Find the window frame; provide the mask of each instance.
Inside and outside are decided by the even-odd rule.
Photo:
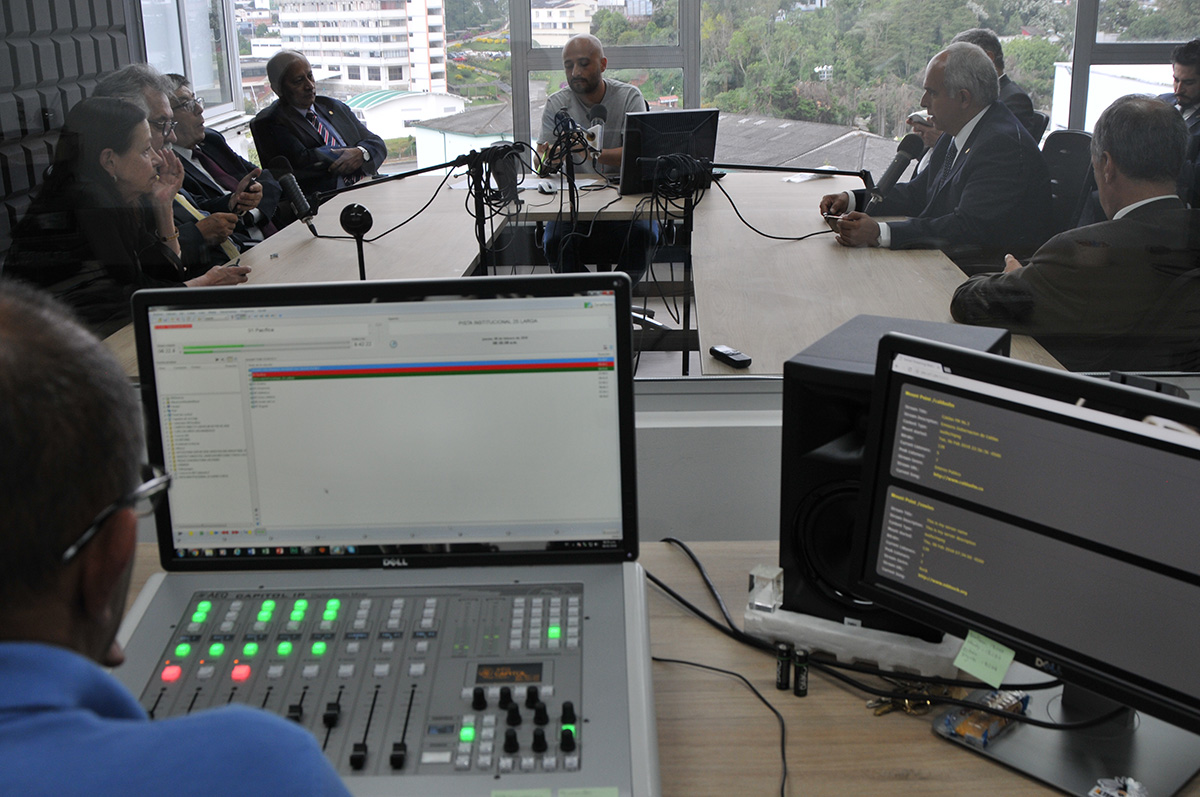
[[[678,45],[620,46],[604,47],[609,69],[647,68],[654,69],[669,68],[682,70],[683,92],[683,108],[698,108],[700,101],[700,2],[696,0],[679,0],[678,16],[679,32]],[[529,74],[535,71],[562,71],[561,49],[555,48],[534,48],[532,32],[532,0],[509,0],[509,21],[512,85],[513,128],[515,141],[532,142]]]

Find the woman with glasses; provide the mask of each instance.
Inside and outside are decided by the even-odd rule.
[[[179,238],[173,214],[173,202],[184,173],[176,158],[164,159],[153,146],[146,113],[134,104],[117,98],[95,97],[81,101],[68,114],[46,182],[15,231],[4,272],[46,288],[73,306],[98,334],[108,335],[129,322],[129,296],[139,288],[187,285],[219,285],[246,282],[247,267],[219,265],[188,281],[182,279]]]

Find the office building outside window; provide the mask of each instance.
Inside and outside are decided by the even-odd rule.
[[[339,93],[349,94],[382,88],[443,92],[447,91],[445,40],[445,22],[442,0],[356,0],[352,3],[333,0],[287,0],[279,4],[280,46],[304,53],[315,67],[320,63],[322,71],[318,78],[342,77]]]

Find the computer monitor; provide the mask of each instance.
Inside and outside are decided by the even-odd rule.
[[[894,333],[880,340],[854,552],[855,594],[964,639],[971,631],[1014,651],[1017,659],[1067,683],[1062,693],[1033,692],[1029,714],[1044,721],[1077,721],[1105,711],[1078,707],[1076,696],[1098,695],[1134,709],[1101,727],[1067,732],[1017,724],[982,752],[1074,794],[1086,794],[1102,778],[1130,776],[1149,787],[1149,794],[1173,794],[1200,766],[1200,638],[1195,621],[1200,610],[1200,437],[1200,405],[1176,398]]]
[[[620,173],[619,191],[622,195],[652,192],[654,183],[653,166],[638,161],[673,154],[685,154],[697,159],[714,160],[719,112],[715,109],[690,109],[653,112],[634,112],[626,115]]]

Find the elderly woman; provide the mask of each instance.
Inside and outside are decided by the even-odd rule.
[[[235,284],[245,282],[248,267],[220,266],[183,283],[172,204],[183,178],[183,168],[173,153],[154,150],[145,112],[130,102],[113,98],[89,98],[76,105],[67,116],[48,179],[13,234],[14,241],[5,265],[5,273],[44,287],[72,305],[99,335],[107,335],[129,322],[129,296],[139,288]]]

